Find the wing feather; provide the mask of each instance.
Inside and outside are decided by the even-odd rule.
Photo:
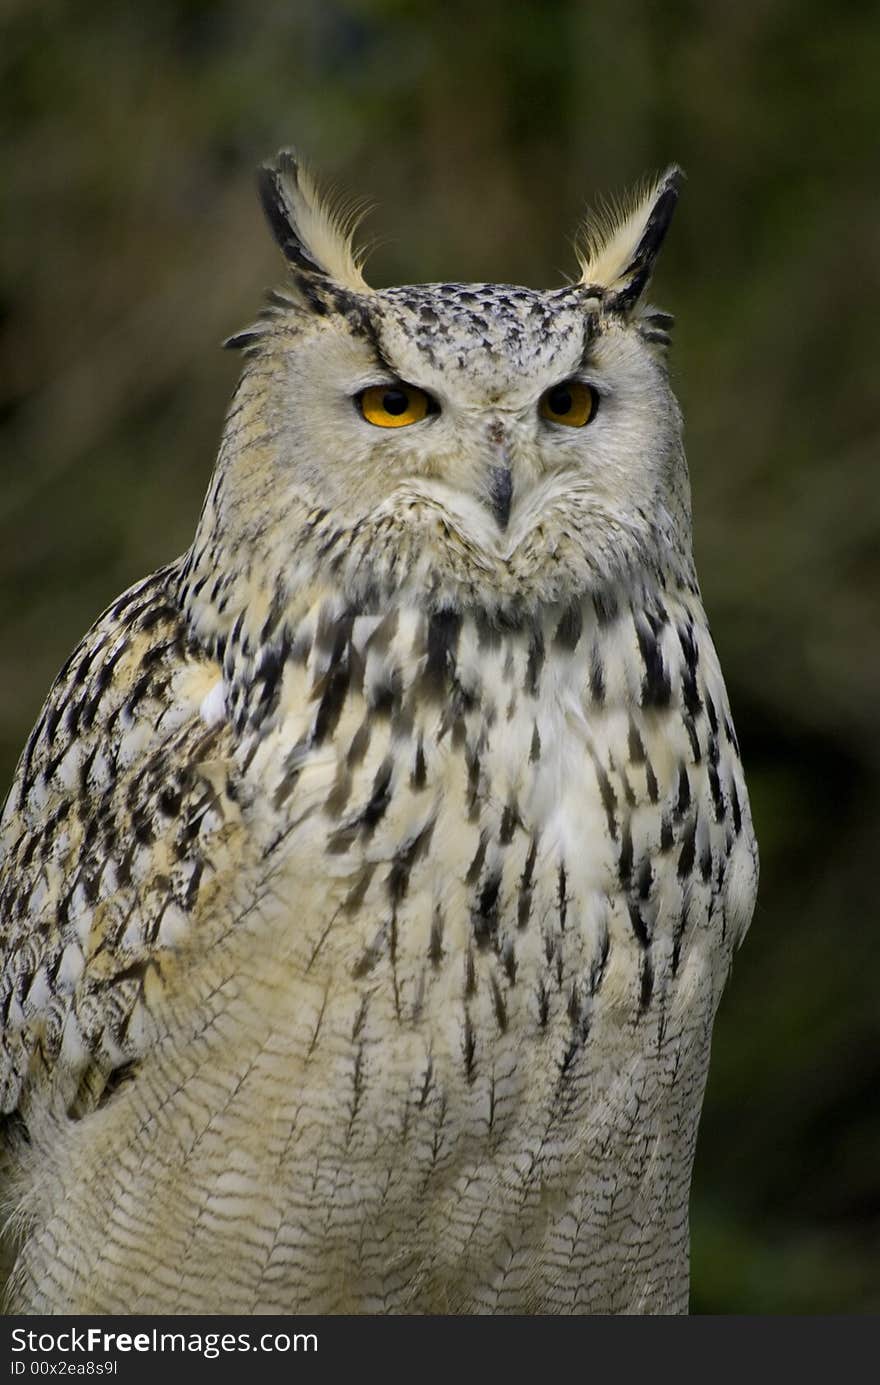
[[[163,967],[198,924],[203,901],[218,860],[234,858],[242,834],[226,720],[202,709],[221,676],[219,666],[189,644],[175,598],[175,564],[131,587],[93,626],[60,672],[22,756],[0,828],[0,1112],[26,1111],[32,1093],[50,1083],[69,1111],[93,1106],[110,1079],[133,1064],[152,1039],[151,996],[162,983]]]

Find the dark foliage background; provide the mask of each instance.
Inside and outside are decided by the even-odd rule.
[[[880,9],[854,0],[749,0],[484,3],[346,0],[243,4],[238,0],[89,1],[3,0],[0,41],[1,149],[0,768],[7,779],[56,669],[98,611],[129,583],[189,544],[238,363],[214,347],[253,316],[264,288],[283,273],[252,196],[252,166],[292,141],[326,174],[381,204],[369,227],[382,240],[369,266],[373,282],[484,278],[553,285],[574,264],[567,241],[591,195],[619,189],[674,158],[690,175],[653,294],[679,317],[672,367],[687,419],[699,568],[744,747],[763,862],[762,901],[718,1020],[693,1199],[694,1310],[717,1312],[844,1312],[880,1310],[880,1062],[876,912],[878,621],[878,396],[874,344],[880,297],[877,131],[880,126]]]

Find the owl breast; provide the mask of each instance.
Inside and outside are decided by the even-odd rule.
[[[149,1311],[196,1311],[206,1290],[194,1267],[211,1266],[210,1298],[219,1311],[677,1311],[687,1306],[687,1198],[712,1018],[751,901],[752,843],[738,755],[717,662],[696,595],[615,591],[511,628],[485,617],[401,608],[359,616],[319,600],[277,649],[243,647],[227,661],[225,686],[204,699],[202,717],[231,719],[239,742],[242,811],[253,824],[253,859],[195,955],[168,980],[159,1041],[143,1060],[138,1079],[91,1119],[90,1141],[106,1142],[101,1187],[81,1215],[120,1218],[118,1253],[104,1258],[114,1283],[89,1282],[102,1303],[115,1294]],[[154,1207],[175,1254],[145,1275],[124,1219],[133,1205]],[[74,1141],[67,1186],[78,1187]]]

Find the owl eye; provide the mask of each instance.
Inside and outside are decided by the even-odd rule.
[[[582,427],[593,419],[598,409],[599,397],[598,393],[592,386],[577,380],[568,380],[549,389],[542,397],[540,403],[540,413],[542,417],[556,423],[577,427]]]
[[[402,384],[371,386],[361,392],[357,399],[362,417],[369,423],[378,427],[393,428],[403,427],[423,420],[429,412],[437,412],[437,406],[426,392],[416,387]]]

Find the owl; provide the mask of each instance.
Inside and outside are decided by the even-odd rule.
[[[19,1313],[673,1313],[687,1311],[689,1282],[688,1197],[714,1014],[756,898],[757,856],[736,736],[693,565],[688,474],[666,360],[672,318],[648,305],[646,291],[680,191],[676,167],[583,233],[577,280],[547,291],[481,282],[369,288],[344,220],[325,204],[291,152],[260,172],[261,199],[290,274],[256,324],[230,340],[244,361],[192,547],[114,601],[63,666],[24,750],[2,820],[0,1053],[10,1310]]]

